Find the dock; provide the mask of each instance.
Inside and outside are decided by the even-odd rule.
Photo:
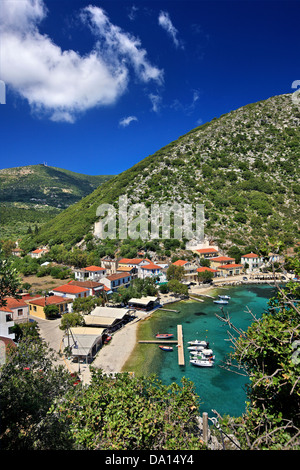
[[[178,364],[181,365],[185,365],[184,352],[183,340],[183,336],[182,325],[177,325],[177,340],[168,339],[168,340],[159,339],[153,340],[139,340],[139,343],[146,344],[177,344],[178,354]]]
[[[158,309],[160,310],[172,312],[178,313],[180,311],[178,310],[167,309],[165,308],[159,307]]]
[[[185,365],[184,355],[183,338],[182,325],[177,325],[177,329],[178,347],[178,364],[181,365]]]
[[[205,300],[201,299],[195,297],[189,296],[190,299],[195,300],[201,302],[205,302],[203,301]]]

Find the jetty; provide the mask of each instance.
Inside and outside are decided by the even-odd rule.
[[[158,310],[160,310],[172,312],[178,313],[179,311],[180,310],[175,310],[163,308],[164,307],[159,307]]]
[[[191,296],[189,296],[190,299],[195,300],[201,302],[205,302],[203,301],[205,300],[201,299]]]
[[[149,340],[139,340],[139,343],[144,344],[177,344],[178,354],[178,364],[181,365],[185,365],[184,352],[183,340],[183,336],[182,325],[177,325],[177,339],[174,340],[170,339],[166,340],[161,339]]]

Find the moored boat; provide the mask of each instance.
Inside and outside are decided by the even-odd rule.
[[[162,334],[158,333],[157,335],[156,333],[156,338],[159,339],[168,339],[173,338],[174,335],[172,334]]]
[[[199,346],[194,345],[196,346],[188,346],[187,349],[191,351],[200,351],[204,349],[206,347],[202,345],[201,346],[197,345]]]
[[[232,298],[230,296],[226,295],[218,295],[219,298],[225,300],[229,300]]]
[[[214,363],[213,361],[206,359],[190,359],[190,363],[195,366],[202,367],[213,367]]]
[[[192,340],[194,341],[189,341],[188,344],[192,346],[206,346],[204,347],[208,346],[209,343],[203,340],[202,341],[200,340]]]
[[[228,301],[226,300],[220,299],[222,300],[214,300],[214,302],[215,304],[226,305],[228,304]]]
[[[208,359],[213,360],[215,359],[215,355],[214,355],[212,350],[210,349],[203,349],[200,351],[190,351],[191,356],[193,356],[193,358]]]
[[[159,345],[159,348],[164,351],[173,351],[173,347],[169,346]]]

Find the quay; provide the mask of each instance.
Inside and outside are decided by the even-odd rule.
[[[205,302],[203,301],[205,300],[201,299],[195,297],[189,296],[190,299],[195,300],[201,302]]]
[[[183,336],[182,325],[177,325],[177,340],[170,340],[172,339],[166,340],[139,340],[139,343],[147,344],[177,344],[178,354],[178,364],[181,365],[185,365],[184,352],[183,340]]]
[[[180,311],[178,310],[173,310],[160,307],[159,306],[159,310],[167,311],[172,312],[178,313]]]
[[[177,329],[178,347],[178,363],[179,365],[183,365],[185,364],[184,355],[183,338],[182,325],[177,325]]]

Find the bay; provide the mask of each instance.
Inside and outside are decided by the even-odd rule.
[[[161,351],[157,344],[137,344],[130,359],[126,364],[124,370],[133,372],[137,375],[147,375],[155,374],[166,386],[174,382],[179,383],[184,376],[194,383],[196,393],[199,397],[201,413],[206,411],[209,416],[216,416],[211,410],[215,410],[222,415],[227,414],[233,416],[241,416],[246,408],[246,386],[248,378],[222,368],[228,354],[233,351],[229,338],[228,332],[234,333],[230,327],[216,317],[222,313],[219,306],[213,303],[213,299],[207,298],[204,302],[190,301],[182,301],[167,305],[164,307],[178,311],[177,313],[158,310],[140,323],[138,331],[138,340],[153,339],[157,333],[173,333],[176,339],[177,333],[177,324],[181,324],[183,328],[183,336],[185,359],[185,366],[178,366],[177,346],[173,344],[173,352]],[[253,321],[253,315],[258,319],[267,309],[269,300],[275,293],[275,288],[264,284],[229,287],[225,289],[214,290],[209,294],[215,297],[219,294],[225,294],[231,297],[229,304],[223,307],[224,312],[228,313],[234,326],[246,331]],[[215,356],[215,365],[211,368],[201,368],[193,366],[189,362],[188,342],[196,339],[208,341]]]

